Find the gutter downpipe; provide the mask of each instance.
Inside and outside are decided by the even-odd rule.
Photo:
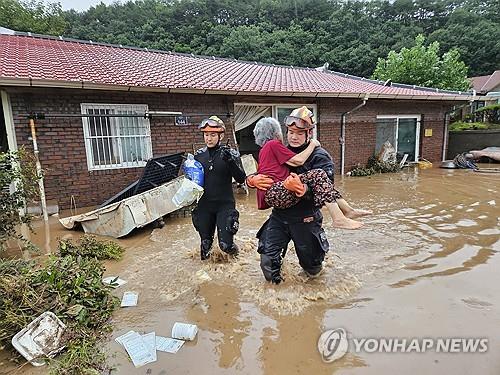
[[[362,102],[352,109],[341,114],[341,135],[339,140],[341,147],[341,175],[345,175],[345,141],[346,121],[346,117],[349,113],[350,114],[359,109],[365,105],[369,98],[369,94],[367,93],[364,98]]]
[[[475,98],[470,100],[468,104],[464,104],[454,108],[445,112],[444,119],[444,132],[443,136],[442,153],[442,162],[446,161],[446,156],[449,138],[449,126],[450,114],[456,111],[471,105],[476,100]],[[474,92],[474,98],[475,96],[475,90]]]

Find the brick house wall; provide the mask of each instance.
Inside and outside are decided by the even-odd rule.
[[[179,111],[188,116],[191,122],[197,123],[211,114],[217,114],[225,121],[228,128],[227,135],[233,144],[232,129],[232,120],[222,116],[234,110],[234,102],[317,104],[319,116],[318,136],[323,146],[333,155],[339,173],[340,153],[340,118],[342,113],[351,109],[360,103],[360,99],[265,97],[154,93],[46,88],[19,88],[9,87],[5,89],[10,96],[18,145],[25,145],[28,149],[32,148],[28,121],[24,115],[28,113],[81,113],[80,103],[131,104],[147,104],[150,111]],[[41,163],[46,172],[45,183],[47,199],[57,201],[61,209],[69,208],[72,195],[78,207],[97,206],[126,187],[140,176],[143,168],[127,168],[97,171],[88,171],[87,164],[82,119],[76,118],[53,118],[36,121],[38,145]],[[375,123],[377,115],[421,114],[423,118],[420,155],[429,160],[436,161],[441,159],[444,113],[453,104],[439,102],[383,100],[370,99],[365,106],[347,117],[346,144],[346,172],[358,163],[364,164],[374,151],[376,130]],[[179,152],[193,152],[193,144],[203,144],[203,138],[196,126],[175,127],[172,117],[154,117],[150,121],[153,156]],[[433,137],[423,137],[424,128],[433,128]]]

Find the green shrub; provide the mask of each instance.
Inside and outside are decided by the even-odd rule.
[[[95,236],[85,234],[80,240],[80,244],[75,244],[70,240],[60,240],[58,249],[61,256],[69,255],[87,257],[95,258],[99,260],[111,259],[118,260],[122,257],[124,250],[120,245],[112,241],[106,241],[98,240]]]
[[[4,250],[6,242],[11,239],[16,239],[25,243],[25,245],[30,245],[28,241],[21,236],[15,228],[21,224],[30,224],[33,217],[29,215],[21,215],[19,212],[38,196],[38,187],[37,182],[42,177],[37,175],[35,163],[33,154],[30,153],[21,148],[18,152],[14,152],[0,153],[0,251]],[[11,194],[8,187],[12,185],[16,188]]]
[[[500,129],[500,124],[496,124],[480,122],[466,122],[458,121],[453,123],[452,123],[449,128],[450,131],[455,131],[476,130]]]
[[[10,347],[10,341],[16,333],[45,311],[53,311],[67,326],[63,338],[67,350],[59,358],[52,360],[51,373],[56,374],[100,374],[106,365],[104,354],[96,343],[112,328],[109,321],[113,311],[118,305],[118,299],[111,294],[111,288],[103,284],[102,279],[104,267],[98,260],[88,257],[68,255],[63,257],[51,256],[44,265],[37,265],[31,262],[16,260],[0,260],[0,345]]]

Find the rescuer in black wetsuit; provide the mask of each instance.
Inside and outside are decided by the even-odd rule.
[[[238,248],[232,239],[239,228],[239,213],[235,208],[235,201],[232,186],[232,179],[239,183],[244,183],[246,175],[243,169],[239,154],[237,151],[221,144],[225,130],[224,122],[216,116],[212,116],[202,121],[199,127],[203,134],[206,146],[198,150],[195,155],[195,159],[203,165],[204,171],[204,192],[192,214],[193,225],[198,232],[201,239],[200,253],[202,261],[209,258],[216,227],[219,246],[222,251],[232,255],[238,255]]]
[[[322,226],[323,217],[319,208],[315,206],[311,194],[311,188],[306,194],[295,206],[284,209],[273,208],[270,217],[262,226],[257,234],[259,240],[258,249],[261,259],[261,269],[267,281],[278,284],[282,281],[281,268],[282,260],[286,253],[288,244],[292,240],[301,266],[308,276],[314,277],[320,273],[325,255],[329,248],[328,240]],[[313,113],[306,108],[302,107],[293,111],[285,120],[287,131],[288,148],[297,153],[303,151],[307,146],[312,136],[312,131],[314,124]],[[328,152],[321,147],[317,147],[302,166],[290,170],[299,174],[318,168],[323,169],[333,181],[334,164]],[[266,190],[273,182],[266,175],[250,175],[247,179],[248,186]]]

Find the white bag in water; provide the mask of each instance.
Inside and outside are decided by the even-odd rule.
[[[190,341],[192,341],[195,337],[198,331],[198,327],[196,325],[184,323],[176,322],[173,327],[172,329],[172,333],[171,334],[172,338]]]
[[[189,205],[200,198],[203,192],[203,188],[198,185],[189,179],[185,178],[182,182],[181,186],[173,197],[172,202],[178,207],[188,206]]]

